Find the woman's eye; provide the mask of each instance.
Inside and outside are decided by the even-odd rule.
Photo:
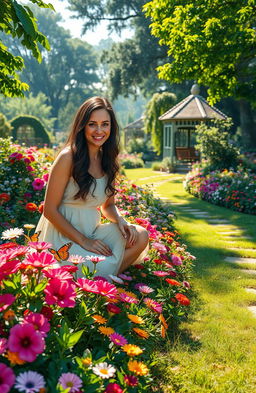
[[[103,123],[103,127],[108,127],[109,125],[109,123]]]

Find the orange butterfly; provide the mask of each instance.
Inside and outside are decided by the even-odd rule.
[[[41,232],[42,231],[37,231],[39,232],[35,232],[34,234],[30,236],[26,235],[24,235],[27,240],[31,242],[38,242],[39,240],[39,236]]]
[[[71,242],[65,244],[57,250],[51,249],[53,248],[49,248],[49,250],[53,255],[58,262],[64,261],[68,259],[69,257],[69,252],[68,252],[73,243]]]

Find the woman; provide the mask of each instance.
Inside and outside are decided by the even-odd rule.
[[[35,231],[40,232],[39,240],[50,242],[56,251],[66,243],[73,242],[68,253],[80,255],[84,257],[104,255],[105,259],[97,264],[97,274],[106,277],[120,273],[129,267],[139,256],[148,244],[148,233],[143,227],[136,225],[131,225],[122,218],[115,204],[114,198],[115,190],[115,180],[119,167],[117,162],[118,150],[118,125],[111,105],[107,99],[99,97],[92,97],[84,102],[78,110],[75,116],[68,139],[64,148],[60,153],[54,163],[51,171],[45,197],[44,212]],[[100,217],[99,206],[103,215],[113,223],[100,224]],[[84,263],[92,270],[92,263],[88,260]]]

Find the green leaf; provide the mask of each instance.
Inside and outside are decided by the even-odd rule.
[[[82,335],[84,331],[85,330],[81,330],[79,331],[74,333],[69,336],[67,341],[67,345],[68,347],[72,347],[78,342]]]
[[[34,40],[36,39],[37,33],[37,27],[35,21],[34,23],[34,18],[31,17],[23,6],[19,4],[14,0],[13,0],[13,4],[16,14],[22,25],[27,34]]]

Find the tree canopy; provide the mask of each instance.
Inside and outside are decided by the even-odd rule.
[[[38,29],[35,17],[31,9],[28,5],[21,4],[16,0],[0,0],[0,30],[5,34],[18,39],[23,47],[30,51],[33,57],[39,62],[43,59],[39,48],[39,44],[46,49],[49,50],[50,46],[46,37]],[[21,82],[17,73],[23,69],[24,65],[22,57],[13,54],[9,49],[9,47],[0,40],[0,92],[6,96],[23,96],[23,92],[28,89],[28,84]],[[54,10],[54,8],[51,4],[47,4],[41,0],[27,0],[42,8],[49,8]]]

